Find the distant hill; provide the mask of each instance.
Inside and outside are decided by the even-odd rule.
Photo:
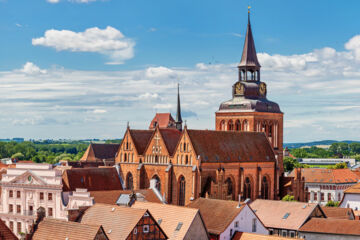
[[[325,145],[330,145],[337,142],[342,142],[351,143],[356,142],[360,143],[360,141],[344,140],[345,141],[328,140],[324,140],[320,141],[316,141],[303,143],[284,143],[284,147],[291,148],[300,148],[306,146],[310,146]]]

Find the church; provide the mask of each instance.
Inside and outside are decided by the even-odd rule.
[[[202,197],[232,200],[261,199],[279,199],[279,179],[283,173],[282,153],[283,143],[283,114],[277,104],[267,99],[267,88],[265,83],[261,81],[260,74],[261,67],[257,58],[254,40],[252,33],[249,13],[245,41],[241,60],[238,66],[238,79],[232,87],[232,99],[221,103],[219,109],[216,113],[215,130],[197,130],[189,129],[182,123],[179,88],[178,89],[176,119],[168,113],[157,114],[151,122],[148,130],[142,130],[132,129],[128,126],[115,158],[115,162],[126,189],[140,189],[149,188],[151,183],[155,183],[155,187],[168,204],[187,205],[197,198]]]

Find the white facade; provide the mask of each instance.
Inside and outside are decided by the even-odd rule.
[[[67,220],[67,204],[72,203],[71,208],[79,206],[91,206],[93,202],[87,190],[78,189],[73,193],[67,193],[63,194],[62,189],[62,171],[53,168],[51,164],[27,163],[18,163],[15,168],[8,168],[7,173],[2,175],[1,188],[0,217],[13,232],[20,238],[20,233],[29,233],[32,225],[36,218],[36,212],[41,207],[44,209],[46,217]]]
[[[299,237],[308,240],[359,240],[360,238],[360,236],[348,235],[333,234],[321,233],[315,233],[303,232],[299,232]]]
[[[326,204],[329,200],[336,201],[341,201],[345,190],[350,187],[357,183],[340,184],[320,183],[305,183],[305,188],[308,195],[308,202],[311,203],[318,203],[322,205],[326,205]]]
[[[260,234],[267,235],[270,233],[267,229],[261,222],[255,214],[250,208],[247,204],[246,204],[239,214],[234,218],[232,222],[222,234],[221,232],[219,239],[222,240],[230,240],[236,231],[241,232],[255,233]]]
[[[360,210],[360,194],[352,193],[346,193],[344,196],[344,198],[341,203],[339,207],[344,208],[351,208],[356,211]]]

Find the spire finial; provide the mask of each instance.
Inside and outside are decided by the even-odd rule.
[[[248,22],[250,25],[250,11],[251,7],[252,6],[248,5]]]
[[[179,83],[178,81],[177,88],[177,104],[176,121],[176,128],[181,131],[182,129],[182,120],[181,113],[180,98],[179,87]]]
[[[130,128],[130,125],[128,120],[127,123],[127,128]]]

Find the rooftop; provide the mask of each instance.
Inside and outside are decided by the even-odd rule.
[[[359,181],[360,179],[354,172],[349,169],[331,169],[309,168],[301,168],[301,175],[305,178],[305,182],[308,183],[355,183]],[[295,177],[295,169],[288,175],[291,177]]]
[[[308,232],[321,233],[328,234],[351,235],[355,235],[360,236],[360,221],[354,220],[338,219],[334,219],[324,218],[326,219],[318,218],[312,218],[300,228],[301,233],[302,232]]]
[[[90,191],[90,195],[95,198],[94,199],[95,203],[114,204],[116,204],[117,200],[119,199],[120,195],[124,194],[128,195],[132,193],[132,191],[130,190],[110,190],[108,191]],[[142,189],[140,190],[134,190],[135,193],[144,196],[144,201],[161,203],[161,202],[156,196],[152,189]]]
[[[353,210],[350,208],[331,207],[330,207],[321,207],[327,218],[344,219],[354,220],[355,218],[355,216]]]
[[[250,233],[240,232],[236,232],[231,240],[284,240],[295,239],[293,238],[289,238],[272,235],[266,235]]]

